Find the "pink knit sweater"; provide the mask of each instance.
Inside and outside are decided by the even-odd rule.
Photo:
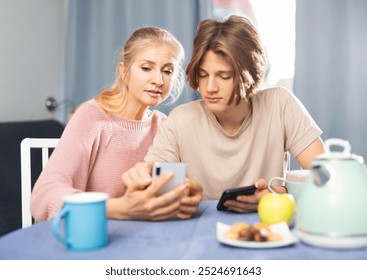
[[[107,114],[92,100],[81,105],[68,123],[58,145],[52,154],[48,163],[38,179],[32,192],[31,203],[31,211],[34,218],[38,221],[49,219],[62,207],[61,198],[65,195],[79,192],[90,191],[106,192],[111,197],[115,197],[122,186],[121,175],[137,162],[143,160],[161,122],[167,117],[159,111],[152,111],[149,117],[141,121],[126,120]]]

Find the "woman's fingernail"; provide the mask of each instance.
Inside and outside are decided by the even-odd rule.
[[[145,183],[150,183],[152,179],[151,177],[146,177],[148,178],[144,178],[141,180]]]

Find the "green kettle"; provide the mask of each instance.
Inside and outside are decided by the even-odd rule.
[[[325,141],[325,152],[316,158],[312,163],[311,172],[301,197],[297,202],[296,219],[296,231],[299,238],[302,242],[315,246],[328,248],[345,249],[367,247],[367,169],[362,157],[357,155],[351,154],[351,147],[348,141],[333,138]],[[342,151],[331,151],[331,146],[337,146],[341,147]]]

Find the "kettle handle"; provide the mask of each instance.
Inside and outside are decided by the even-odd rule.
[[[331,139],[327,139],[324,144],[325,144],[325,152],[327,153],[331,153],[330,147],[333,146],[339,146],[344,148],[343,153],[343,154],[350,155],[351,153],[351,147],[350,143],[346,140],[335,138],[329,138]]]

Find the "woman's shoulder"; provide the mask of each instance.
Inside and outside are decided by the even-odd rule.
[[[75,113],[86,115],[98,115],[105,116],[106,114],[103,109],[99,106],[95,100],[91,99],[82,103],[76,107],[73,114],[77,114]]]
[[[166,114],[158,110],[149,110],[149,115],[151,115],[155,118],[159,120],[163,120],[163,119],[167,118]]]
[[[68,122],[68,126],[71,122],[74,125],[78,126],[87,127],[93,126],[96,122],[107,119],[107,115],[102,108],[100,108],[96,102],[92,99],[87,101],[86,101],[77,106],[72,114],[69,118]]]

